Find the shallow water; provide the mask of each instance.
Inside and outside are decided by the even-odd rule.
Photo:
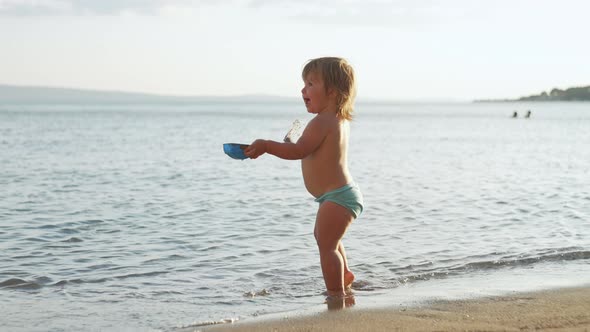
[[[292,104],[216,104],[129,106],[52,106],[0,105],[0,279],[0,323],[10,331],[110,330],[170,330],[174,327],[311,307],[323,303],[323,283],[312,232],[317,205],[303,187],[299,163],[264,156],[256,160],[235,161],[222,153],[223,142],[249,142],[256,137],[281,140],[295,119],[310,120],[300,105]],[[450,294],[463,279],[478,280],[491,275],[519,275],[533,285],[544,285],[536,270],[572,285],[590,282],[587,272],[590,253],[590,105],[573,103],[534,104],[358,105],[350,146],[350,168],[365,197],[365,210],[346,235],[345,242],[350,264],[357,277],[354,287],[359,305],[375,294],[432,283]],[[532,109],[532,119],[509,118],[514,110]]]

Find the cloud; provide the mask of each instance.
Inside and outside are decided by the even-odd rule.
[[[70,9],[68,5],[65,1],[55,0],[0,0],[0,14],[8,16],[20,16],[33,15],[37,13],[45,14],[46,13],[64,11]]]
[[[7,16],[41,16],[58,15],[79,14],[102,15],[109,15],[118,14],[124,12],[133,12],[143,14],[155,14],[168,7],[197,7],[203,5],[211,5],[219,3],[231,3],[231,0],[223,0],[219,1],[209,0],[0,0],[0,15]]]
[[[466,16],[469,12],[473,11],[474,4],[464,0],[448,0],[444,2],[439,0],[300,0],[296,2],[287,0],[252,0],[248,2],[248,7],[258,10],[272,10],[277,11],[286,16],[297,20],[310,21],[319,24],[391,25],[429,24],[451,20]]]
[[[475,11],[480,11],[481,2],[468,0],[309,0],[0,0],[0,16],[26,17],[33,16],[76,15],[116,15],[124,13],[133,13],[141,15],[156,15],[177,12],[201,11],[214,7],[230,7],[243,9],[272,17],[281,17],[304,23],[346,25],[378,25],[397,26],[428,25],[457,20],[469,16]]]
[[[89,15],[112,15],[127,12],[132,12],[142,14],[156,14],[169,7],[197,9],[208,6],[232,6],[246,8],[256,11],[262,11],[269,10],[282,16],[291,17],[298,19],[309,19],[327,23],[341,21],[345,22],[350,19],[369,20],[379,19],[388,20],[396,19],[405,21],[409,17],[428,17],[456,11],[457,6],[453,7],[453,3],[470,3],[464,0],[448,0],[442,6],[442,1],[437,0],[311,0],[166,0],[0,0],[0,16],[39,16],[84,14]]]

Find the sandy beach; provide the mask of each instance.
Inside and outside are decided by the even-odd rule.
[[[236,323],[187,329],[186,331],[524,331],[534,330],[557,331],[590,331],[590,287],[553,290],[529,293],[514,293],[503,296],[466,300],[436,301],[416,307],[395,307],[376,309],[365,309],[354,307],[337,311],[327,311],[307,316],[285,316],[281,318],[269,320],[254,319]]]

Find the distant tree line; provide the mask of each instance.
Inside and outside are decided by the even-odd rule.
[[[538,95],[533,95],[519,98],[518,101],[590,101],[590,85],[585,87],[577,87],[569,88],[565,90],[561,90],[556,88],[552,89],[549,93],[543,92]]]

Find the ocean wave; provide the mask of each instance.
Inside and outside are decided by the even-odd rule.
[[[5,288],[26,289],[37,289],[42,287],[42,285],[38,283],[30,281],[28,281],[18,278],[13,278],[0,282],[0,288]]]
[[[427,262],[415,265],[411,265],[395,268],[388,269],[398,275],[390,280],[392,280],[401,284],[433,279],[437,279],[450,277],[467,273],[513,267],[522,267],[545,262],[554,262],[580,260],[590,259],[590,251],[584,248],[574,247],[567,248],[547,249],[537,251],[532,253],[514,254],[503,254],[494,253],[487,255],[480,255],[436,262]]]
[[[115,276],[100,278],[89,278],[85,279],[83,278],[65,279],[54,282],[50,277],[38,277],[33,280],[27,280],[19,278],[11,278],[4,281],[0,282],[0,289],[4,288],[7,289],[20,289],[25,290],[38,289],[46,287],[63,287],[67,285],[82,284],[95,284],[104,283],[113,280],[122,280],[132,278],[145,278],[170,273],[167,271],[151,271],[153,272],[139,273],[133,273]]]

